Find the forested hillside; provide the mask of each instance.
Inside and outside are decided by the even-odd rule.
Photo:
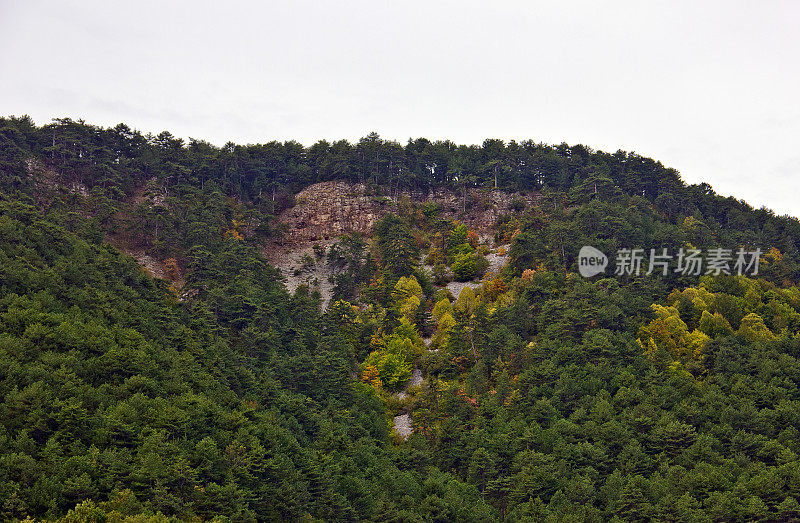
[[[633,153],[592,151],[589,147],[489,140],[477,147],[417,139],[401,145],[372,134],[355,143],[322,141],[308,147],[293,142],[215,147],[203,141],[142,134],[123,125],[108,129],[64,119],[39,127],[26,117],[0,118],[0,509],[3,519],[86,521],[202,520],[551,521],[710,521],[797,520],[800,516],[800,255],[800,222],[715,194],[708,185],[684,185],[676,171]],[[576,273],[578,250],[588,244],[610,254],[620,249],[762,249],[759,274],[611,274],[585,279]],[[358,198],[381,209],[368,231],[350,231],[324,242],[298,243],[279,216],[296,207],[298,191],[330,180],[359,187]],[[282,269],[307,280],[292,293],[266,256],[276,249],[307,249],[299,265]],[[411,435],[392,427],[395,416],[410,420]],[[483,230],[473,226],[477,215],[497,218]],[[319,285],[330,286],[330,303],[323,309]],[[433,191],[446,191],[444,200],[427,198]]]

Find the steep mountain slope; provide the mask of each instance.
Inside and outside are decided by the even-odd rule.
[[[181,519],[470,520],[795,520],[800,518],[800,308],[799,221],[717,196],[708,186],[685,186],[675,171],[635,154],[599,152],[580,146],[487,141],[480,147],[413,139],[403,146],[372,135],[355,144],[322,142],[306,148],[294,142],[216,148],[198,140],[186,144],[167,133],[146,137],[123,126],[103,129],[65,119],[37,128],[26,117],[0,120],[0,399],[0,498],[5,519],[33,517],[110,520],[162,515]],[[763,250],[758,277],[666,271],[612,274],[620,249],[710,250]],[[577,273],[577,253],[588,244],[613,257],[604,275],[584,279]],[[160,263],[169,281],[154,280],[105,241]],[[412,432],[405,439],[391,434],[391,419],[402,414]]]
[[[447,475],[403,463],[404,454],[385,447],[387,429],[382,406],[372,391],[349,381],[345,347],[324,331],[313,300],[299,294],[291,299],[253,251],[228,249],[208,269],[219,270],[218,262],[238,277],[235,283],[219,290],[209,278],[205,291],[216,297],[179,306],[166,288],[147,277],[132,260],[109,247],[84,241],[40,215],[34,208],[12,201],[0,202],[1,314],[0,410],[3,421],[0,441],[1,483],[5,517],[57,516],[84,500],[111,500],[96,510],[84,504],[78,513],[116,512],[117,517],[158,511],[184,518],[224,515],[238,520],[293,519],[310,516],[328,519],[360,519],[412,507],[392,494],[393,477],[402,478],[407,488],[428,489],[446,513],[481,512],[480,497]],[[455,487],[451,500],[442,501],[435,493]]]

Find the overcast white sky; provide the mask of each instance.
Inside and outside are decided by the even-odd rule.
[[[295,1],[225,2],[0,0],[0,115],[31,115],[39,125],[64,115],[107,127],[122,122],[148,133],[168,130],[177,136],[206,139],[218,145],[294,139],[308,145],[322,138],[356,140],[372,131],[403,143],[410,137],[448,138],[458,143],[480,143],[487,137],[586,145],[611,152],[624,148],[651,157],[679,170],[688,183],[707,181],[720,193],[800,217],[800,1],[548,1],[491,2],[451,1]]]

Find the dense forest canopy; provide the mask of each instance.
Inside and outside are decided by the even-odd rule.
[[[707,184],[685,186],[676,171],[632,152],[603,153],[587,147],[487,140],[479,147],[417,139],[403,145],[372,134],[358,141],[213,146],[200,140],[144,135],[122,124],[107,129],[63,118],[38,127],[27,117],[0,118],[0,510],[5,520],[32,518],[69,521],[270,520],[485,521],[547,520],[788,521],[800,519],[800,358],[799,222],[715,193]],[[261,253],[284,234],[277,216],[303,187],[330,180],[352,182],[398,202],[397,211],[380,218],[369,235],[347,234],[331,246],[316,245],[309,262],[330,270],[333,299],[324,311],[313,287],[287,293],[282,276]],[[765,252],[758,277],[730,275],[629,275],[582,278],[574,270],[578,249],[587,244],[609,253],[621,248],[760,248]],[[461,198],[462,214],[487,203],[480,196],[496,190],[516,196],[486,236],[423,199],[431,189],[447,189]],[[155,279],[113,245],[166,261],[166,279]],[[414,431],[407,439],[392,431],[392,417],[407,413]],[[407,386],[415,371],[422,375],[421,386]],[[489,256],[508,262],[490,270]],[[453,279],[464,288],[456,295],[449,290]]]
[[[611,154],[579,145],[548,145],[530,140],[519,143],[488,139],[480,146],[457,145],[449,141],[432,142],[424,138],[410,139],[406,145],[381,139],[375,132],[352,144],[345,140],[330,143],[323,140],[306,148],[294,141],[249,145],[226,144],[220,148],[198,139],[183,140],[165,132],[145,135],[122,124],[112,128],[102,128],[66,118],[38,127],[26,116],[0,118],[3,185],[8,189],[26,184],[26,162],[36,159],[56,171],[61,183],[80,183],[112,203],[153,178],[166,193],[186,185],[199,188],[210,182],[224,194],[240,198],[273,215],[291,202],[290,196],[307,185],[332,179],[368,183],[394,194],[402,190],[425,191],[433,187],[449,187],[456,190],[472,187],[499,188],[508,191],[545,191],[554,201],[574,205],[596,198],[606,201],[620,194],[642,197],[672,221],[679,216],[696,218],[713,233],[720,228],[731,230],[757,230],[765,237],[743,238],[747,241],[760,240],[793,255],[797,252],[798,220],[776,216],[767,209],[754,210],[744,202],[717,196],[707,184],[685,186],[676,171],[654,160],[620,150]]]

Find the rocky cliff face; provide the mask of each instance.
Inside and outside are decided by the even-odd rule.
[[[375,222],[388,213],[396,211],[397,207],[396,202],[390,198],[368,195],[366,187],[362,184],[351,184],[344,182],[332,181],[311,185],[296,195],[296,205],[280,214],[279,220],[286,228],[282,239],[284,243],[301,244],[322,240],[334,239],[346,233],[353,232],[367,233]]]
[[[297,194],[295,206],[283,212],[279,218],[285,229],[282,241],[283,245],[302,245],[318,241],[331,240],[350,232],[369,233],[374,223],[390,212],[397,212],[399,201],[404,198],[417,202],[432,202],[440,206],[443,217],[460,220],[481,234],[488,234],[501,214],[511,212],[512,202],[516,197],[528,205],[536,203],[537,195],[514,195],[500,191],[491,191],[484,189],[470,189],[465,196],[445,189],[440,189],[426,193],[401,193],[399,197],[380,196],[371,193],[365,185],[333,181],[311,185]]]
[[[377,221],[390,212],[396,212],[406,203],[433,203],[439,207],[443,218],[460,220],[476,231],[483,239],[490,242],[497,219],[501,214],[512,212],[512,203],[516,198],[527,206],[535,204],[539,196],[517,194],[481,189],[470,189],[465,195],[444,189],[423,193],[405,193],[392,197],[379,195],[363,184],[332,181],[311,185],[297,194],[295,205],[278,216],[284,230],[279,241],[263,247],[262,254],[283,273],[287,287],[291,293],[301,284],[321,293],[324,308],[331,297],[332,286],[328,280],[332,270],[324,263],[312,263],[315,259],[315,249],[326,249],[344,234],[354,232],[368,235]],[[456,296],[464,286],[478,286],[470,283],[453,283]]]

